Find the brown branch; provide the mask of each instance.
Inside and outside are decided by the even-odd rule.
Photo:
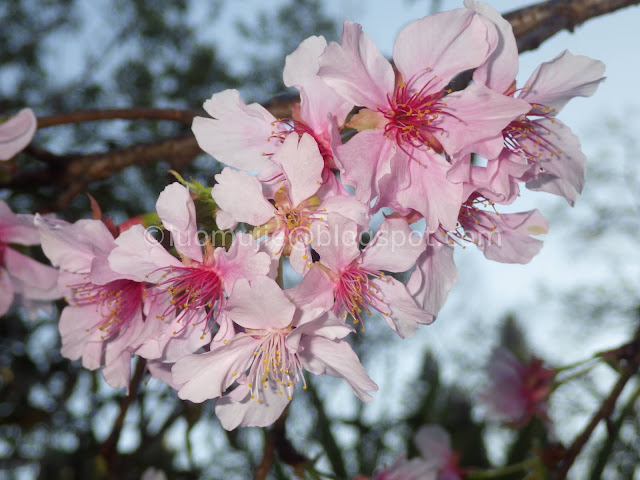
[[[198,113],[190,110],[147,108],[125,108],[121,109],[90,110],[71,112],[69,113],[38,117],[37,122],[38,129],[46,128],[59,125],[89,122],[95,121],[120,119],[133,120],[163,120],[179,122],[190,126],[194,118]]]
[[[640,329],[639,327],[634,336],[634,341],[626,346],[628,352],[630,345],[633,345],[633,354],[625,355],[624,364],[621,375],[607,397],[602,403],[600,407],[580,434],[574,440],[564,454],[562,459],[559,463],[558,468],[552,477],[555,480],[564,480],[576,459],[590,438],[597,425],[603,420],[605,421],[609,420],[614,410],[618,400],[628,381],[638,372],[638,368],[640,364]]]
[[[116,452],[117,445],[128,409],[137,395],[140,383],[144,375],[146,367],[146,359],[139,358],[132,378],[130,382],[129,394],[121,400],[120,408],[120,412],[114,423],[112,430],[109,436],[103,443],[100,449],[100,455],[110,464],[113,457]]]
[[[503,16],[512,24],[520,53],[537,48],[546,40],[557,33],[563,30],[573,31],[575,27],[592,18],[616,11],[630,6],[640,4],[640,0],[550,0],[509,12]]]

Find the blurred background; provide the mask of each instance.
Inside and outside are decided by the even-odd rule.
[[[292,478],[298,454],[317,460],[316,469],[340,479],[359,473],[369,475],[404,452],[417,454],[410,437],[422,424],[437,423],[449,430],[463,465],[484,466],[512,463],[526,456],[533,446],[552,441],[570,443],[608,392],[617,376],[606,365],[558,390],[551,402],[552,431],[535,422],[518,433],[486,418],[476,399],[487,381],[484,369],[493,347],[503,344],[525,359],[534,353],[554,367],[572,363],[628,341],[640,320],[640,259],[636,244],[640,224],[640,144],[638,139],[640,100],[634,85],[640,69],[634,42],[640,9],[634,7],[593,19],[571,33],[559,33],[536,50],[522,55],[518,80],[521,85],[540,62],[551,60],[565,49],[605,61],[608,78],[592,99],[574,99],[559,116],[580,138],[589,162],[586,188],[573,209],[563,199],[527,191],[508,211],[540,209],[551,223],[542,252],[527,266],[492,264],[473,248],[455,253],[460,278],[438,320],[407,341],[391,335],[382,322],[368,321],[366,333],[352,338],[371,376],[382,387],[371,404],[361,404],[338,379],[308,379],[311,389],[295,396],[285,425],[291,458],[278,458],[270,478]],[[0,112],[6,116],[27,105],[39,116],[97,108],[172,107],[198,111],[213,92],[237,87],[246,101],[265,102],[286,91],[281,81],[285,55],[311,34],[338,41],[342,20],[358,21],[388,58],[397,32],[410,21],[439,10],[461,7],[461,2],[432,0],[360,1],[353,0],[195,1],[157,2],[149,0],[16,0],[0,4]],[[107,468],[100,453],[118,415],[123,392],[110,389],[99,374],[60,357],[56,315],[29,318],[18,309],[0,321],[0,478],[43,479],[138,478],[147,467],[161,468],[170,479],[250,479],[262,457],[268,430],[249,428],[225,433],[213,413],[213,401],[198,405],[179,401],[174,391],[154,379],[143,386],[127,412],[114,463]],[[64,196],[65,209],[57,214],[70,221],[91,216],[87,195],[71,195],[54,174],[73,158],[190,134],[189,127],[176,122],[115,120],[49,128],[38,132],[33,142],[42,149],[24,152],[15,164],[0,164],[0,195],[16,212],[57,211]],[[211,157],[194,153],[157,157],[90,184],[86,190],[98,200],[104,212],[118,221],[153,210],[158,193],[171,181],[170,168],[209,185],[221,166]],[[624,393],[613,421],[617,429],[601,427],[573,472],[575,478],[640,478],[638,395]],[[528,1],[496,0],[491,4],[502,13],[524,6]]]

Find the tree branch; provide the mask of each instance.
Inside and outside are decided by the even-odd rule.
[[[509,12],[503,16],[512,24],[520,53],[538,48],[548,38],[563,30],[573,31],[575,27],[592,18],[616,11],[630,6],[640,4],[640,0],[550,0]]]
[[[89,122],[95,121],[120,119],[133,120],[163,120],[179,122],[190,126],[194,117],[199,113],[189,110],[150,108],[124,108],[120,109],[91,110],[71,112],[69,113],[38,117],[37,122],[38,129],[46,128],[59,125]]]
[[[577,457],[590,438],[600,421],[610,419],[619,398],[629,380],[637,373],[640,362],[640,326],[636,331],[633,342],[627,346],[627,350],[633,349],[627,353],[623,359],[625,363],[623,367],[622,372],[618,380],[608,395],[590,421],[566,451],[553,476],[553,480],[564,480]]]

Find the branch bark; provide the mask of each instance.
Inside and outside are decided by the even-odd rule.
[[[563,30],[573,31],[575,27],[590,19],[634,5],[640,4],[640,0],[550,0],[509,12],[503,16],[512,24],[520,53],[538,48],[544,41]]]

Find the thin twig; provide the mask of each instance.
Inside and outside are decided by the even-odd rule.
[[[580,434],[572,443],[563,456],[553,477],[554,480],[561,480],[565,479],[570,469],[578,456],[590,438],[597,425],[602,421],[610,418],[616,406],[617,401],[629,380],[637,373],[640,362],[640,326],[634,335],[634,349],[633,354],[625,358],[625,364],[618,380],[607,397],[602,403],[600,407]]]
[[[146,367],[146,360],[139,357],[134,374],[130,382],[129,394],[122,398],[120,405],[120,412],[114,423],[111,433],[103,443],[100,449],[100,454],[109,464],[115,453],[120,435],[128,409],[133,402],[137,395],[140,383],[144,375]]]

